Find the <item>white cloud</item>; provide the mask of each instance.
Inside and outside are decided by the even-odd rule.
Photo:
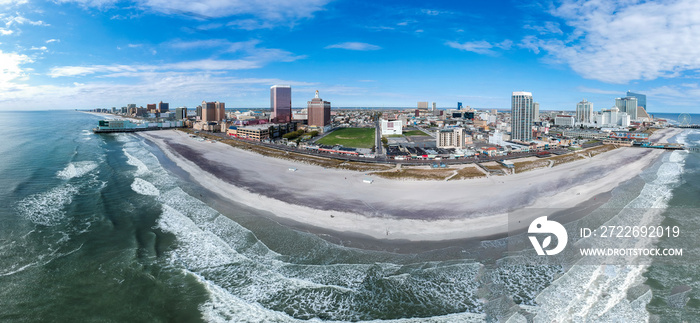
[[[498,53],[494,49],[500,49],[507,50],[512,47],[512,41],[507,39],[499,43],[492,43],[485,41],[476,41],[460,43],[459,42],[451,41],[447,42],[446,45],[453,48],[465,51],[473,52],[479,54],[494,55]]]
[[[263,48],[258,48],[257,46],[261,42],[258,40],[251,40],[238,42],[234,42],[224,39],[205,39],[201,40],[187,41],[180,40],[176,40],[168,43],[167,45],[174,48],[183,50],[207,48],[221,48],[223,52],[241,52],[254,53],[258,50],[266,50]]]
[[[228,23],[227,24],[228,27],[232,27],[236,29],[250,30],[265,29],[273,29],[276,25],[270,22],[257,19],[241,19],[239,20],[235,20]]]
[[[9,86],[11,82],[19,80],[27,80],[27,73],[28,69],[23,69],[21,65],[33,62],[32,59],[25,55],[14,53],[5,53],[0,50],[0,89],[5,89]]]
[[[60,42],[60,39],[50,39],[45,42],[45,43],[49,44],[50,43],[56,42]]]
[[[127,46],[130,48],[138,48],[143,46],[143,44],[128,44]]]
[[[331,45],[324,47],[327,49],[342,49],[360,51],[369,51],[378,50],[382,47],[375,45],[366,43],[358,42],[345,42]]]
[[[33,46],[29,49],[32,50],[45,51],[48,49],[46,48],[48,47],[44,46],[39,47]]]
[[[178,70],[194,70],[217,71],[235,70],[259,68],[261,66],[260,62],[249,60],[223,60],[205,59],[203,60],[190,61],[166,64],[152,65],[101,65],[79,66],[65,66],[52,68],[48,75],[54,78],[61,77],[65,77],[82,76],[96,74],[103,74],[108,77],[137,76],[144,72]]]
[[[259,102],[263,105],[269,100],[269,84],[290,84],[294,86],[309,86],[313,83],[290,80],[257,78],[240,78],[214,75],[210,73],[172,72],[158,73],[158,72],[140,74],[141,80],[127,84],[116,83],[105,80],[86,83],[73,83],[62,85],[50,85],[32,86],[21,84],[11,84],[7,91],[0,91],[0,108],[16,108],[19,102],[24,106],[35,106],[39,108],[46,108],[46,102],[52,102],[52,108],[88,108],[117,106],[125,104],[125,100],[143,105],[149,102],[153,102],[154,98],[166,98],[172,104],[180,105],[200,102],[204,99],[213,100],[223,100],[235,98],[244,98],[257,95],[252,101]],[[123,93],[129,93],[129,97],[125,98]]]
[[[677,77],[686,72],[700,69],[700,22],[700,2],[695,0],[625,1],[583,1],[565,0],[559,6],[552,9],[551,14],[555,17],[563,19],[572,32],[560,37],[543,37],[529,36],[524,38],[521,46],[537,52],[542,49],[548,53],[552,62],[568,64],[574,71],[586,78],[621,84],[636,80],[651,80],[663,77]]]
[[[252,29],[267,28],[273,26],[291,24],[300,19],[312,18],[314,13],[321,10],[331,0],[252,0],[246,1],[238,0],[134,0],[137,6],[144,9],[167,14],[183,14],[198,17],[203,19],[242,16],[252,16],[258,19],[245,19],[233,24],[243,29]],[[87,7],[95,7],[100,8],[114,6],[118,0],[57,0],[61,2],[75,2]]]
[[[25,4],[29,1],[27,0],[0,0],[0,5],[5,6],[14,6],[18,5]]]
[[[555,22],[548,21],[543,25],[526,25],[522,27],[525,29],[529,29],[537,31],[542,35],[551,34],[559,34],[559,35],[563,34],[563,32],[560,28],[559,24]]]

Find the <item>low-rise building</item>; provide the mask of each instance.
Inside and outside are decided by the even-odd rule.
[[[230,135],[234,135],[240,138],[248,139],[257,141],[261,141],[278,138],[285,134],[296,130],[295,123],[285,123],[281,124],[268,124],[250,125],[241,127],[237,127],[234,129],[229,128],[227,131]]]
[[[401,120],[393,120],[381,119],[380,121],[381,131],[381,135],[401,135],[402,133],[402,129],[403,125]]]
[[[555,118],[555,125],[565,127],[573,127],[575,124],[575,120],[574,116],[568,115],[557,115]]]
[[[569,138],[576,138],[593,139],[600,140],[608,138],[608,134],[603,132],[583,130],[577,129],[567,129],[562,132],[562,136]]]

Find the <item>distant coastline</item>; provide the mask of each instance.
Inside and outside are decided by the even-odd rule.
[[[421,241],[436,241],[485,237],[503,234],[508,230],[508,214],[523,208],[534,210],[523,215],[525,220],[575,206],[611,190],[623,182],[635,177],[646,167],[652,164],[663,154],[662,150],[622,148],[600,154],[591,158],[575,161],[552,168],[533,170],[521,174],[457,181],[400,181],[375,177],[372,184],[363,183],[366,173],[348,170],[331,169],[263,156],[223,144],[197,141],[182,132],[170,130],[139,134],[159,147],[169,159],[191,176],[199,184],[221,197],[269,212],[275,217],[335,232],[356,234],[377,239]],[[654,134],[654,139],[664,141],[678,133],[679,129],[665,129]]]

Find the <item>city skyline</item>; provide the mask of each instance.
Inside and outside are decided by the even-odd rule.
[[[289,84],[294,88],[292,107],[304,107],[317,89],[337,107],[414,107],[418,101],[436,102],[439,108],[457,108],[457,101],[474,108],[508,110],[512,91],[532,91],[543,110],[574,110],[582,97],[595,104],[597,111],[610,108],[629,91],[648,95],[648,112],[696,112],[700,89],[696,71],[700,66],[694,42],[700,38],[690,31],[700,28],[700,4],[689,1],[656,1],[609,4],[562,1],[554,3],[502,1],[474,4],[404,2],[378,4],[361,2],[316,0],[256,2],[250,4],[213,0],[198,2],[113,1],[109,0],[41,2],[11,0],[0,3],[0,65],[0,110],[81,109],[156,102],[165,97],[174,109],[182,105],[193,109],[205,98],[214,98],[234,108],[266,108],[271,84]]]

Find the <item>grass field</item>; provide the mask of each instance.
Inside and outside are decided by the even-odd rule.
[[[315,143],[326,145],[343,145],[344,147],[363,148],[373,148],[375,141],[375,128],[341,128],[320,139]]]
[[[406,136],[429,136],[423,132],[419,130],[411,130],[409,131],[403,132],[403,135]]]

